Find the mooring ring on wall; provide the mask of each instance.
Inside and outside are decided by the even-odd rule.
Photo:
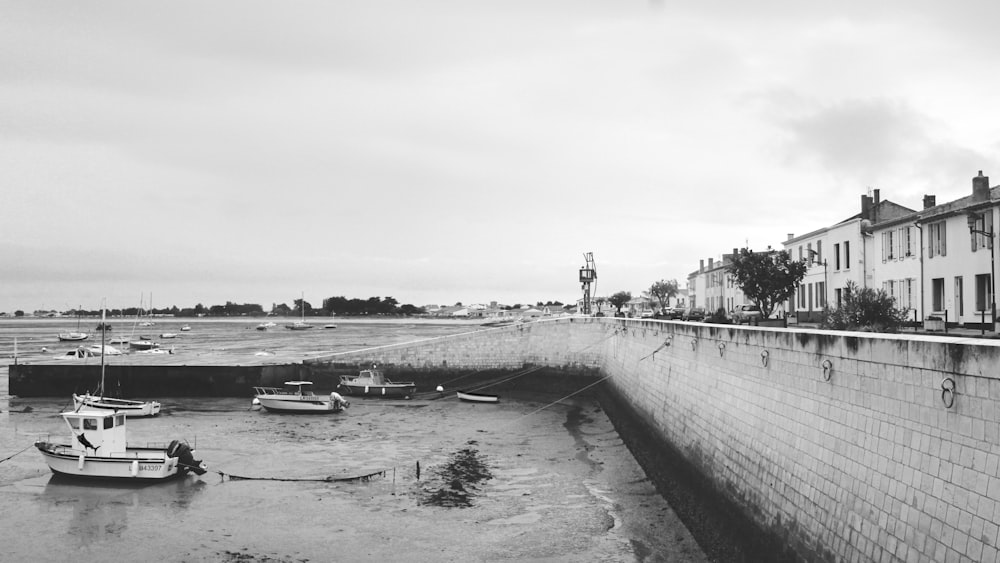
[[[719,342],[718,346],[720,357],[722,357],[724,353],[726,346],[727,345],[723,342]]]
[[[697,344],[697,338],[692,338],[691,343],[690,343],[692,351],[696,350]]]
[[[769,351],[764,349],[761,353],[761,357],[762,365],[767,368],[769,357]]]
[[[667,335],[665,338],[663,346],[665,347],[669,347],[672,343],[672,335]]]
[[[832,374],[833,369],[832,367],[832,363],[828,358],[822,362],[823,378],[824,381],[830,381]]]
[[[954,380],[951,377],[947,377],[942,380],[941,385],[942,390],[941,395],[942,401],[946,408],[950,408],[954,405],[956,384]]]

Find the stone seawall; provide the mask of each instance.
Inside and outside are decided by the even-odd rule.
[[[621,397],[762,529],[782,539],[800,558],[810,561],[997,561],[1000,512],[1000,381],[996,372],[1000,349],[995,342],[975,339],[760,328],[626,319],[578,318],[544,321],[428,341],[332,355],[314,365],[376,362],[400,369],[520,367],[525,364],[598,371]]]

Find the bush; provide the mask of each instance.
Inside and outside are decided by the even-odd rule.
[[[876,290],[872,288],[858,288],[854,282],[847,283],[843,305],[834,309],[825,306],[822,314],[821,327],[825,329],[891,333],[898,332],[903,323],[907,321],[906,311],[896,308],[894,299],[883,290]]]

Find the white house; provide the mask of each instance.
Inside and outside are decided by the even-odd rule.
[[[850,281],[860,287],[870,287],[873,283],[871,268],[880,255],[876,255],[873,233],[874,225],[914,215],[915,211],[887,200],[881,202],[879,190],[873,190],[873,196],[861,195],[861,212],[836,224],[796,237],[790,234],[783,245],[793,259],[806,261],[808,269],[796,294],[788,305],[788,313],[795,313],[799,322],[818,322],[825,305],[838,306],[843,302],[845,288]]]
[[[973,187],[971,195],[944,204],[931,207],[922,212],[917,223],[921,236],[923,273],[922,280],[922,309],[951,323],[982,327],[995,331],[994,298],[995,249],[991,235],[998,224],[997,207],[1000,202],[1000,187],[989,188],[989,178],[980,172],[972,181]]]

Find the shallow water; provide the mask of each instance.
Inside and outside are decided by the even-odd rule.
[[[452,398],[422,401],[355,400],[344,413],[316,416],[277,415],[250,409],[248,399],[165,399],[161,417],[129,420],[130,442],[188,440],[211,469],[206,475],[140,487],[77,484],[54,478],[32,444],[38,437],[64,441],[70,436],[57,412],[67,406],[63,399],[20,399],[7,397],[5,369],[0,374],[0,459],[14,456],[0,465],[0,528],[4,534],[3,559],[14,561],[78,561],[123,560],[280,562],[303,561],[700,561],[705,556],[642,472],[594,398],[505,394],[496,405],[460,403]],[[469,506],[439,506],[429,501],[438,491],[464,491]],[[294,481],[232,479],[232,475],[255,478],[298,479]],[[420,329],[380,329],[390,335]],[[349,478],[375,473],[375,478],[354,481]],[[377,345],[377,335],[362,336]]]

